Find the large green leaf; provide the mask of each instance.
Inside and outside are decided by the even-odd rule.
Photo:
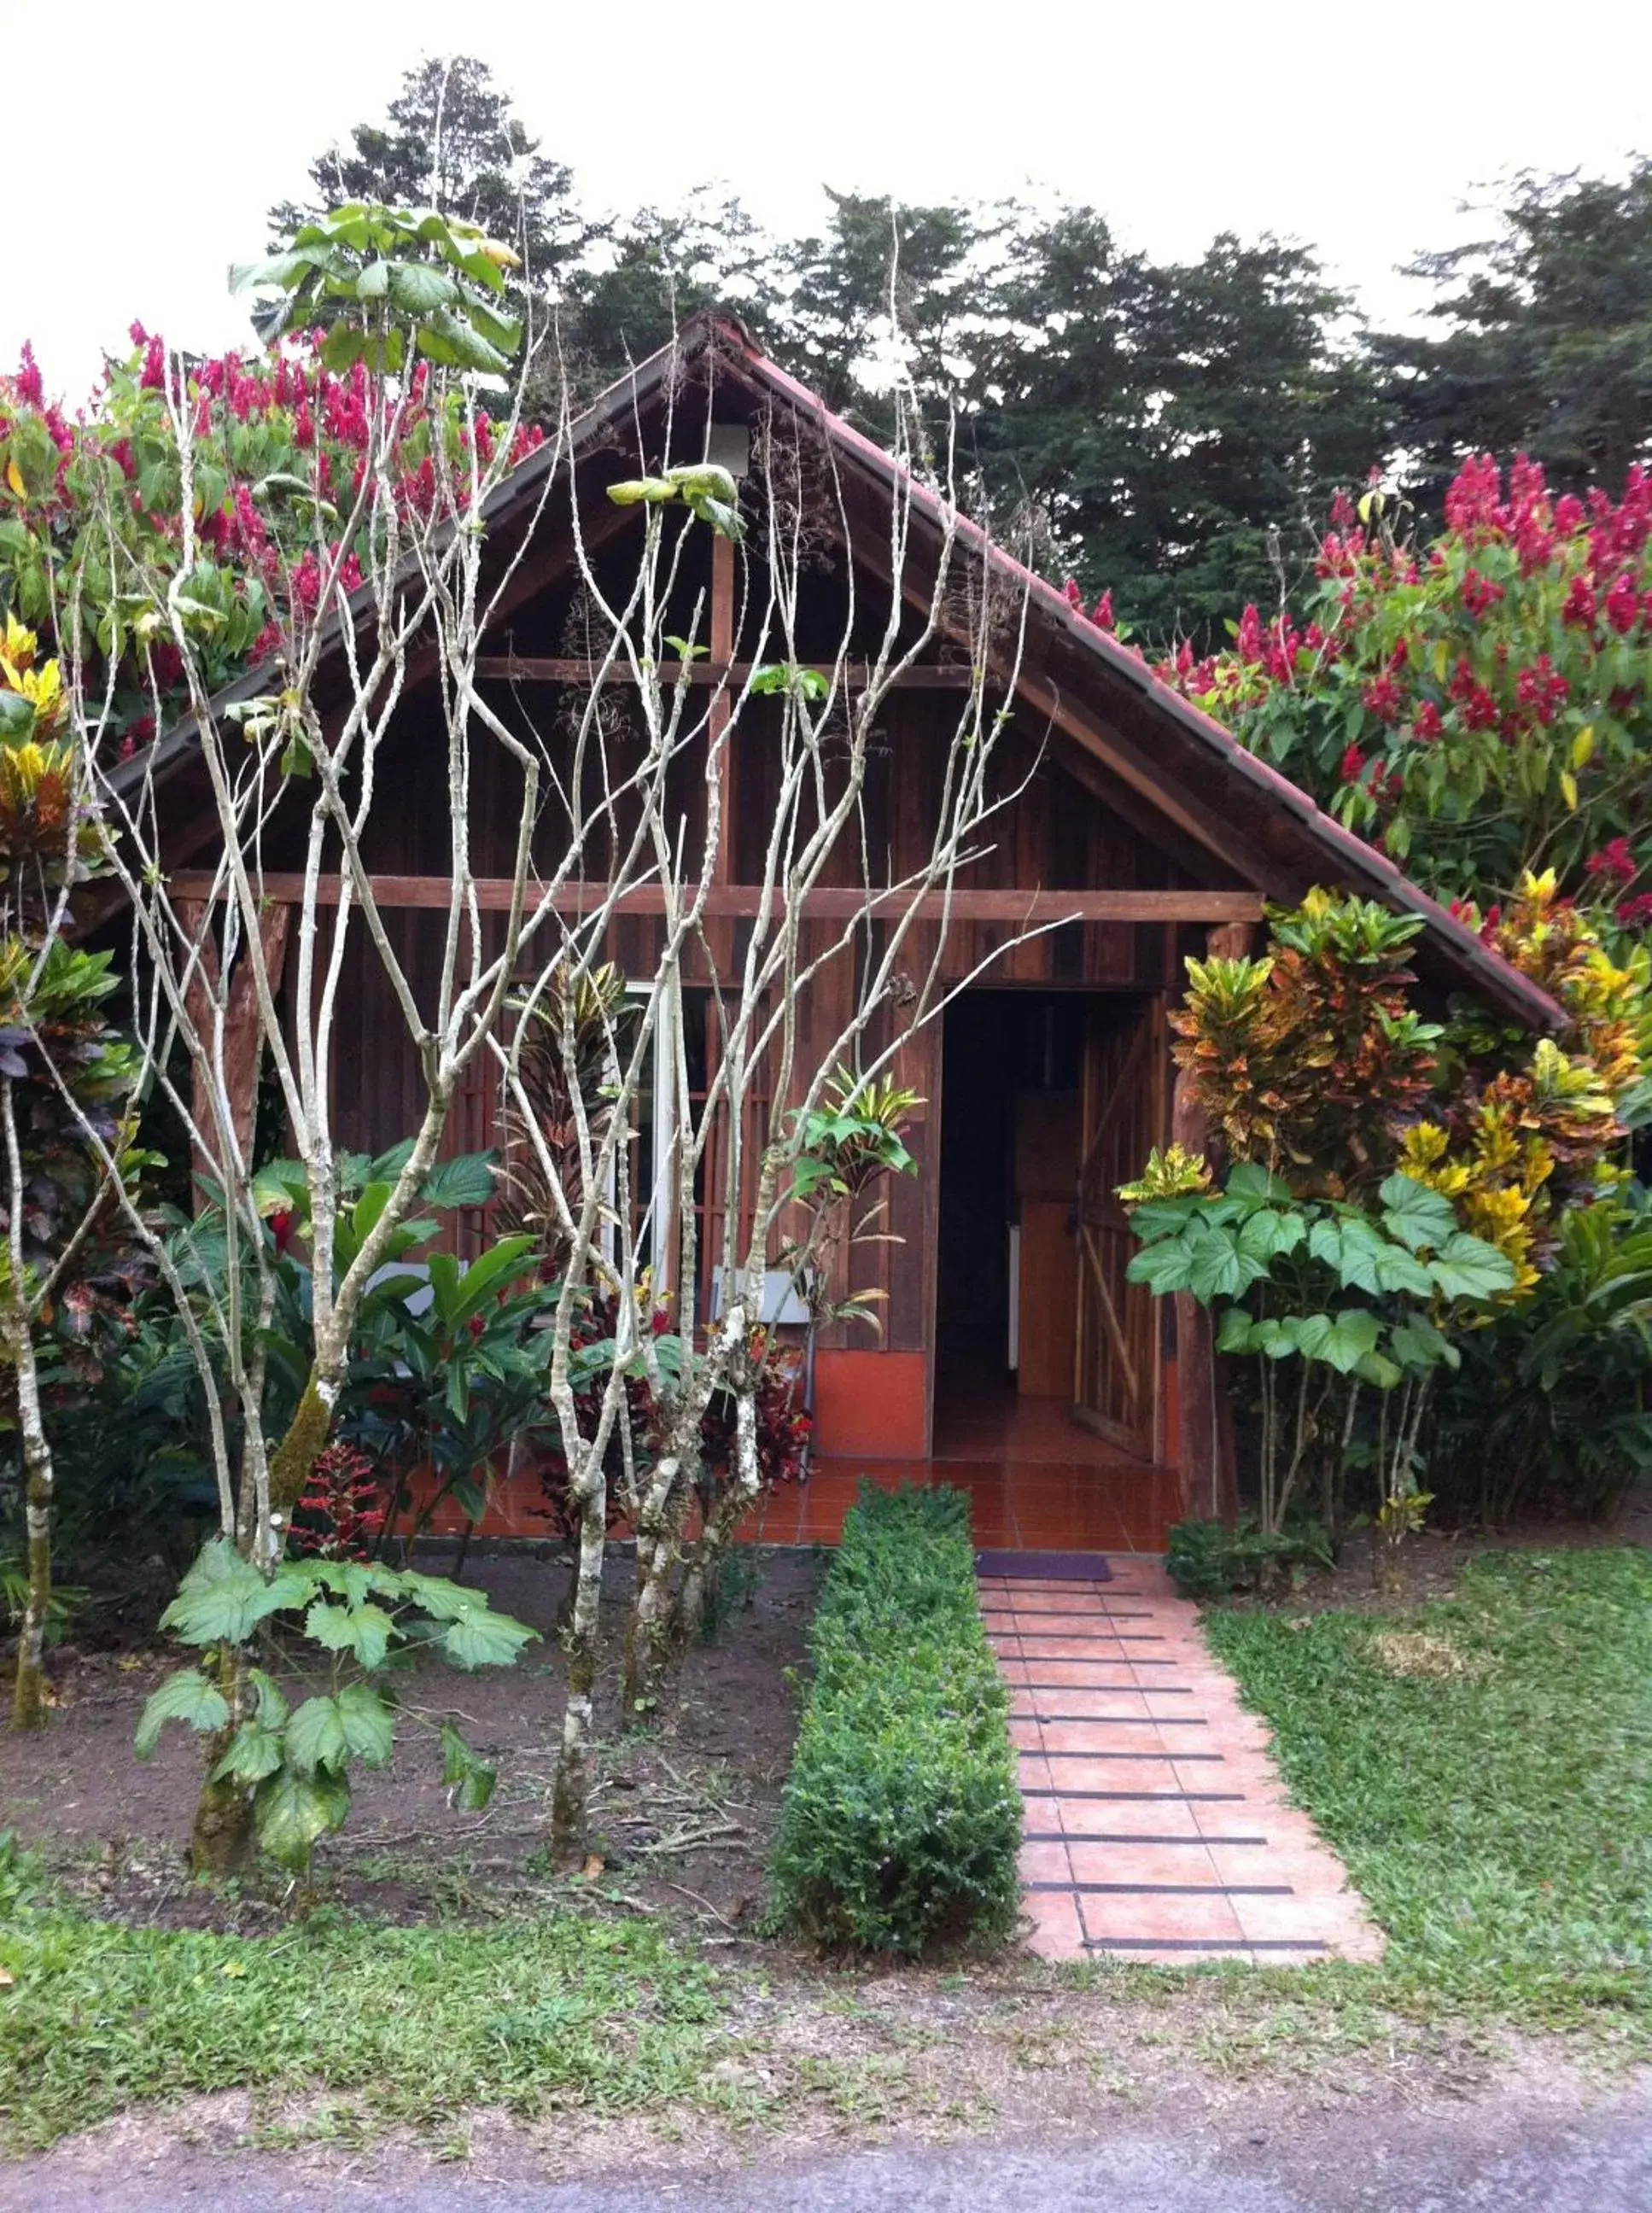
[[[1222,1352],[1237,1355],[1247,1355],[1260,1349],[1259,1333],[1261,1326],[1244,1308],[1235,1306],[1227,1309],[1222,1315],[1216,1341],[1216,1349]]]
[[[1187,1285],[1192,1294],[1205,1305],[1220,1297],[1236,1297],[1266,1271],[1264,1263],[1241,1251],[1236,1235],[1201,1222],[1192,1235]]]
[[[1126,1267],[1126,1280],[1146,1284],[1155,1296],[1188,1289],[1192,1249],[1186,1235],[1172,1236],[1133,1254]]]
[[[373,1669],[383,1665],[395,1625],[390,1614],[369,1601],[340,1606],[318,1600],[305,1619],[305,1633],[328,1651],[350,1650],[364,1667]]]
[[[292,1582],[280,1571],[267,1580],[224,1539],[216,1538],[209,1541],[185,1577],[178,1594],[162,1617],[162,1625],[172,1629],[184,1643],[203,1645],[222,1641],[243,1643],[258,1622],[293,1600]]]
[[[349,1741],[338,1699],[323,1694],[306,1700],[297,1708],[285,1727],[285,1755],[288,1765],[299,1775],[310,1776],[320,1771],[342,1770],[349,1755]]]
[[[1142,1244],[1150,1244],[1184,1230],[1192,1217],[1198,1201],[1192,1198],[1143,1200],[1129,1209],[1131,1228]]]
[[[489,1152],[459,1155],[436,1163],[420,1187],[420,1201],[424,1205],[442,1209],[484,1206],[494,1197],[496,1155]]]
[[[1388,1233],[1414,1253],[1423,1247],[1437,1251],[1456,1232],[1456,1218],[1451,1204],[1443,1195],[1398,1172],[1385,1180],[1378,1193],[1384,1210],[1383,1221]]]
[[[455,1802],[467,1811],[484,1810],[491,1797],[497,1779],[497,1771],[473,1753],[453,1723],[443,1722],[439,1734],[443,1755],[442,1784],[455,1793]]]
[[[1367,1308],[1342,1309],[1330,1317],[1332,1326],[1320,1341],[1316,1356],[1345,1375],[1350,1372],[1376,1350],[1380,1329],[1378,1317]]]
[[[393,1720],[392,1711],[385,1699],[368,1685],[358,1683],[345,1686],[338,1694],[336,1702],[350,1753],[370,1767],[382,1766],[391,1757],[393,1741]]]
[[[1427,1265],[1437,1289],[1448,1297],[1485,1301],[1513,1287],[1515,1277],[1514,1265],[1508,1256],[1489,1243],[1460,1230],[1451,1236]]]
[[[255,1667],[249,1670],[248,1680],[254,1693],[256,1703],[255,1710],[257,1721],[266,1728],[277,1730],[284,1725],[290,1711],[289,1703],[272,1679],[265,1670]]]
[[[467,1670],[482,1666],[506,1665],[514,1661],[527,1643],[536,1639],[538,1632],[509,1617],[480,1608],[462,1615],[448,1625],[442,1639],[442,1649],[454,1665]]]
[[[1227,1180],[1226,1189],[1230,1195],[1259,1204],[1289,1205],[1293,1197],[1289,1186],[1259,1163],[1241,1162],[1234,1167]]]
[[[252,1784],[275,1772],[282,1765],[283,1746],[280,1733],[249,1721],[239,1728],[227,1752],[213,1771],[213,1780],[237,1779]]]
[[[260,1843],[275,1860],[299,1872],[307,1868],[314,1844],[322,1836],[340,1828],[347,1818],[351,1801],[350,1785],[343,1774],[323,1772],[303,1774],[284,1765],[259,1783],[254,1799],[254,1819]]]
[[[162,1725],[169,1720],[180,1720],[199,1733],[209,1734],[227,1725],[231,1710],[221,1691],[200,1671],[191,1668],[176,1673],[162,1684],[145,1703],[134,1739],[134,1750],[140,1759],[149,1758],[155,1750]]]
[[[1351,1217],[1342,1222],[1337,1265],[1339,1277],[1345,1287],[1357,1288],[1373,1295],[1405,1291],[1425,1298],[1432,1289],[1432,1282],[1423,1265],[1402,1245],[1392,1242],[1362,1218]]]
[[[1238,1234],[1241,1251],[1264,1264],[1296,1249],[1308,1235],[1308,1225],[1304,1215],[1295,1211],[1281,1211],[1266,1206],[1247,1217]]]
[[[450,308],[460,297],[460,287],[454,277],[441,269],[426,263],[393,261],[387,264],[387,284],[390,302],[402,313],[422,318],[443,308]]]
[[[1403,1366],[1427,1369],[1442,1365],[1455,1368],[1460,1365],[1460,1354],[1442,1332],[1419,1315],[1398,1326],[1390,1332],[1389,1349],[1393,1356]]]
[[[460,1281],[439,1302],[444,1326],[451,1332],[464,1326],[512,1282],[533,1271],[537,1241],[531,1235],[521,1235],[503,1238],[468,1265]],[[434,1283],[436,1261],[448,1256],[432,1256],[432,1279]]]

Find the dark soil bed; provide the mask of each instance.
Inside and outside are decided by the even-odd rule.
[[[790,1757],[798,1705],[791,1674],[799,1664],[826,1556],[806,1548],[741,1548],[730,1578],[735,1601],[716,1638],[685,1654],[679,1697],[642,1727],[622,1733],[617,1707],[618,1655],[634,1565],[630,1550],[612,1547],[604,1594],[607,1644],[588,1889],[597,1896],[701,1920],[708,1933],[752,1931],[760,1909],[769,1842]],[[344,1832],[317,1847],[314,1888],[321,1900],[405,1920],[441,1911],[480,1913],[553,1885],[546,1848],[551,1791],[565,1696],[565,1663],[554,1631],[570,1575],[560,1547],[472,1553],[465,1580],[486,1589],[494,1606],[542,1631],[517,1667],[461,1674],[433,1661],[400,1680],[396,1755],[382,1772],[356,1771],[354,1810]],[[157,1640],[122,1650],[66,1650],[52,1655],[56,1707],[48,1729],[31,1738],[0,1729],[0,1825],[42,1853],[93,1909],[107,1917],[171,1924],[208,1923],[258,1928],[290,1901],[285,1882],[217,1899],[187,1882],[183,1855],[200,1771],[195,1741],[172,1727],[147,1765],[133,1757],[132,1737],[143,1700],[184,1656]],[[498,1789],[485,1814],[454,1810],[441,1784],[436,1728],[452,1718],[474,1749],[498,1768]],[[440,1572],[449,1562],[434,1547],[418,1564]]]
[[[1397,1577],[1387,1587],[1379,1576],[1376,1539],[1369,1528],[1350,1532],[1333,1570],[1306,1572],[1294,1588],[1268,1598],[1240,1596],[1226,1602],[1242,1607],[1261,1605],[1309,1614],[1329,1610],[1393,1613],[1454,1594],[1465,1568],[1480,1556],[1499,1552],[1589,1550],[1626,1544],[1652,1547],[1652,1488],[1633,1493],[1614,1521],[1529,1517],[1504,1529],[1426,1530],[1405,1540],[1399,1552]]]

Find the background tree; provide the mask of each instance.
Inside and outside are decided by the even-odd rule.
[[[320,152],[308,165],[311,198],[280,203],[268,211],[272,241],[285,241],[304,220],[349,201],[437,209],[511,245],[524,263],[521,282],[542,294],[557,290],[594,235],[575,204],[571,169],[545,155],[515,113],[510,95],[495,83],[490,66],[474,57],[459,54],[425,58],[407,71],[382,123],[354,125],[347,149],[335,145]]]
[[[1466,247],[1419,256],[1408,272],[1432,285],[1436,296],[1429,314],[1444,329],[1435,338],[1383,337],[1372,343],[1395,412],[1395,434],[1413,497],[1436,518],[1447,486],[1465,457],[1487,450],[1510,456],[1521,451],[1543,465],[1558,491],[1581,491],[1595,484],[1616,491],[1652,442],[1652,160],[1637,157],[1623,180],[1526,173],[1517,179],[1491,235]]]

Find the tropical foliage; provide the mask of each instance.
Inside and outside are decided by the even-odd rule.
[[[1414,1004],[1406,951],[1422,924],[1370,903],[1315,893],[1298,910],[1272,918],[1269,950],[1259,957],[1192,961],[1173,1053],[1228,1162],[1220,1185],[1201,1158],[1154,1155],[1142,1180],[1122,1191],[1143,1248],[1130,1264],[1131,1279],[1221,1308],[1220,1350],[1255,1361],[1259,1403],[1259,1533],[1273,1540],[1308,1490],[1333,1539],[1347,1518],[1343,1485],[1350,1466],[1375,1472],[1370,1511],[1395,1540],[1426,1510],[1427,1424],[1473,1337],[1531,1297],[1579,1208],[1610,1218],[1629,1116],[1643,1112],[1652,1044],[1645,950],[1615,966],[1578,911],[1557,899],[1553,877],[1527,878],[1494,934],[1509,959],[1546,988],[1576,1022],[1567,1045],[1503,1033],[1467,1007],[1443,1023],[1423,1021]]]
[[[1588,905],[1606,934],[1640,936],[1652,926],[1652,476],[1631,466],[1621,497],[1551,495],[1542,468],[1521,458],[1504,475],[1487,455],[1464,464],[1446,497],[1444,532],[1423,544],[1395,533],[1375,492],[1354,505],[1341,497],[1320,546],[1315,581],[1299,612],[1244,610],[1227,650],[1202,658],[1186,643],[1157,672],[1443,898],[1491,904],[1508,899],[1524,869],[1555,869],[1564,890]]]

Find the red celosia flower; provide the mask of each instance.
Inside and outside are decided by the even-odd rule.
[[[1420,741],[1432,741],[1442,735],[1443,724],[1438,708],[1433,701],[1425,701],[1418,709],[1412,723],[1412,737]]]
[[[1092,622],[1105,632],[1113,633],[1116,628],[1112,592],[1110,588],[1104,592],[1097,603],[1091,618]]]
[[[1466,575],[1462,588],[1463,601],[1470,614],[1478,620],[1492,606],[1502,600],[1505,595],[1504,588],[1484,578],[1478,570],[1472,569]]]
[[[1350,743],[1343,755],[1339,771],[1342,783],[1352,783],[1357,781],[1366,765],[1367,757],[1356,744]]]
[[[1592,876],[1606,878],[1620,887],[1632,881],[1638,871],[1626,837],[1619,836],[1610,841],[1606,846],[1588,857],[1583,864],[1586,874]]]
[[[1579,573],[1572,578],[1562,612],[1563,621],[1568,625],[1592,631],[1595,625],[1597,612],[1596,598],[1594,588],[1586,575]]]
[[[42,376],[37,365],[31,342],[25,341],[21,348],[21,363],[14,381],[15,392],[19,399],[35,407],[42,406],[44,395]]]
[[[1644,893],[1618,904],[1615,911],[1616,919],[1623,928],[1636,928],[1652,924],[1652,893]]]
[[[1626,569],[1618,575],[1607,593],[1604,604],[1606,616],[1612,627],[1620,634],[1625,635],[1635,628],[1640,618],[1640,598],[1634,576]]]
[[[1362,697],[1366,708],[1381,722],[1391,725],[1398,722],[1404,704],[1399,687],[1391,676],[1386,674],[1378,678],[1364,688]]]

